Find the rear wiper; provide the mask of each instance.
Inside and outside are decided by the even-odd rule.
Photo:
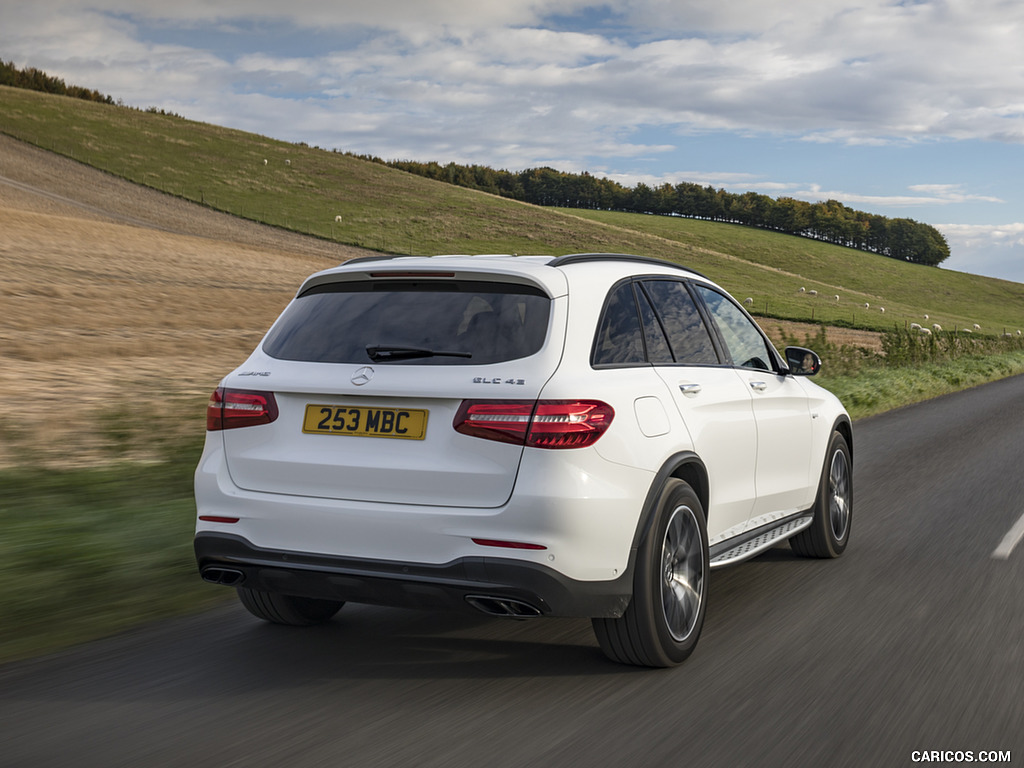
[[[371,346],[366,346],[366,351],[369,357],[374,361],[404,360],[431,357],[450,357],[471,358],[472,354],[467,352],[434,350],[419,348],[395,346]]]

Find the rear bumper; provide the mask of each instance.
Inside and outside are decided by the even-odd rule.
[[[238,535],[199,531],[194,540],[195,553],[201,575],[211,582],[297,596],[420,609],[446,609],[467,610],[474,606],[481,610],[502,600],[534,609],[517,615],[612,618],[621,616],[631,597],[632,578],[630,570],[611,581],[576,581],[544,565],[509,559],[485,557],[464,557],[440,565],[362,559],[260,548]]]

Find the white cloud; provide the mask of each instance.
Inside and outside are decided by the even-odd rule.
[[[90,85],[130,101],[193,103],[220,102],[226,85],[282,94],[297,83],[382,107],[379,100],[412,98],[421,109],[434,110],[439,124],[453,104],[482,109],[531,101],[585,111],[598,122],[627,130],[643,125],[673,126],[678,129],[786,132],[826,141],[868,143],[942,136],[1024,142],[1024,104],[1019,91],[1024,5],[1012,0],[934,0],[908,4],[886,0],[797,0],[779,5],[758,0],[631,0],[589,25],[582,11],[606,8],[583,0],[478,2],[474,0],[378,0],[374,2],[298,0],[284,4],[274,0],[179,0],[173,3],[132,0],[37,0],[6,12],[0,47],[45,68],[90,80]],[[312,50],[300,57],[278,58],[256,50],[230,61],[202,49],[146,43],[136,38],[138,26],[202,30],[210,25],[274,25],[286,30],[367,30],[362,41],[344,51]],[[468,98],[452,98],[455,90],[474,91]],[[578,22],[549,23],[557,15]],[[401,104],[389,109],[401,116]]]
[[[946,238],[951,250],[951,257],[942,264],[943,268],[1000,278],[1024,283],[1024,221],[1001,225],[981,225],[943,224],[935,226]]]
[[[1008,246],[1024,246],[1024,223],[1011,223],[1000,225],[984,225],[944,224],[936,226],[948,237],[953,238],[969,247],[983,244]]]
[[[860,193],[823,189],[818,185],[813,184],[808,187],[792,191],[794,196],[814,201],[832,199],[848,204],[903,207],[927,205],[947,205],[975,201],[998,203],[1004,202],[996,197],[976,195],[963,192],[960,185],[948,184],[912,185],[909,190],[918,194],[906,195],[871,195]]]

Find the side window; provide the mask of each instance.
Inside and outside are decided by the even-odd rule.
[[[631,283],[625,282],[614,288],[607,299],[602,317],[599,323],[592,358],[592,366],[608,365],[641,364],[646,362],[641,328]]]
[[[736,304],[722,294],[705,286],[697,285],[696,289],[705,302],[724,340],[735,365],[762,370],[772,370],[772,357],[763,337],[757,328]]]
[[[676,280],[650,280],[643,283],[644,289],[649,295],[668,335],[668,339],[676,363],[694,365],[716,365],[719,361],[709,333],[693,300],[684,283]]]
[[[670,364],[674,362],[672,351],[666,338],[660,322],[648,298],[643,291],[637,291],[636,293],[646,344],[648,362],[657,365]]]

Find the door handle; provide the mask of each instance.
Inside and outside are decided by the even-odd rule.
[[[753,390],[759,392],[764,392],[767,388],[767,383],[764,381],[751,381],[750,385]]]
[[[685,395],[696,395],[702,391],[702,385],[695,383],[684,383],[679,385],[680,391]]]

